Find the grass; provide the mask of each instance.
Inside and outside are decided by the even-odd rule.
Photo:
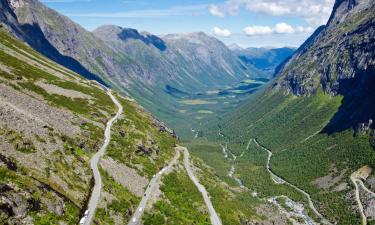
[[[112,138],[106,154],[117,161],[125,164],[128,166],[138,170],[141,175],[150,177],[159,171],[174,155],[174,148],[176,141],[170,134],[159,131],[159,129],[155,127],[153,120],[149,115],[139,108],[131,101],[120,98],[120,101],[124,108],[124,113],[125,117],[118,120],[113,126]],[[144,146],[153,150],[149,155],[137,152],[139,146]],[[142,165],[140,167],[136,165]]]
[[[62,221],[67,224],[72,225],[77,224],[79,216],[79,209],[75,205],[70,202],[64,202],[64,210],[62,215],[58,215],[49,211],[46,205],[43,204],[42,198],[49,201],[57,201],[56,197],[56,193],[46,189],[40,189],[39,187],[41,184],[27,175],[27,169],[22,167],[18,165],[18,169],[14,171],[6,168],[0,165],[0,183],[11,183],[17,187],[18,191],[15,191],[16,189],[11,190],[2,194],[6,196],[10,194],[15,196],[19,195],[19,191],[20,189],[28,193],[26,196],[26,200],[29,202],[37,202],[41,207],[29,208],[29,213],[33,219],[35,224],[41,225],[48,224],[57,224]]]
[[[193,164],[199,169],[198,178],[202,184],[207,190],[211,199],[213,205],[220,218],[224,224],[232,225],[239,224],[244,221],[257,221],[265,218],[261,216],[255,211],[257,207],[263,203],[257,198],[252,197],[250,193],[245,191],[238,190],[236,191],[232,189],[226,184],[221,181],[215,174],[215,171],[207,166],[204,162],[194,156]]]
[[[33,141],[27,138],[25,138],[23,134],[14,130],[12,130],[6,127],[2,127],[0,131],[0,135],[7,141],[15,147],[13,148],[17,151],[28,154],[31,153],[35,153],[36,151]]]
[[[234,193],[237,197],[236,204],[245,205],[251,209],[254,209],[261,204],[260,199],[265,199],[276,196],[285,195],[289,196],[296,201],[299,201],[305,204],[305,208],[309,211],[306,198],[298,192],[286,185],[278,185],[274,183],[266,169],[267,153],[263,150],[259,149],[254,143],[251,143],[247,151],[244,147],[241,159],[239,156],[234,164],[236,171],[235,176],[241,180],[248,190],[241,193]],[[218,212],[221,207],[223,211],[228,209],[224,208],[222,201],[226,201],[225,189],[219,189],[215,183],[222,181],[231,186],[238,188],[238,184],[233,179],[228,176],[229,171],[233,162],[230,160],[224,158],[221,148],[218,144],[203,142],[199,144],[188,144],[190,150],[193,155],[197,156],[205,162],[200,165],[200,169],[205,164],[211,167],[213,171],[206,169],[206,176],[203,175],[202,180],[207,180],[209,175],[219,178],[218,180],[212,179],[204,185],[207,187],[215,187],[209,190],[210,195],[213,196],[213,202],[216,202],[216,205]],[[243,218],[248,219],[261,218],[253,210],[242,215]],[[234,223],[234,218],[228,218],[228,223]],[[257,193],[257,198],[251,197],[252,192]],[[241,208],[239,212],[243,211]]]
[[[82,79],[78,75],[71,72],[67,74],[67,70],[61,72],[62,68],[56,64],[45,59],[41,62],[42,59],[35,56],[36,53],[32,50],[24,46],[17,41],[7,35],[2,31],[0,31],[0,37],[3,38],[3,44],[14,51],[30,59],[31,63],[35,61],[44,65],[47,64],[49,69],[57,73],[63,73],[68,77],[63,80],[49,71],[45,71],[40,66],[25,62],[24,62],[8,51],[0,51],[0,62],[12,70],[12,74],[2,71],[0,72],[0,76],[17,84],[24,89],[31,91],[40,95],[52,105],[56,107],[61,107],[73,112],[83,115],[95,121],[102,122],[107,118],[103,113],[104,112],[111,114],[115,111],[115,106],[108,95],[104,91],[97,87],[89,84]],[[41,80],[47,83],[55,85],[65,89],[75,90],[83,93],[92,96],[92,100],[82,99],[77,98],[73,99],[61,95],[49,94],[42,88],[34,84],[37,80]]]
[[[208,216],[206,208],[200,193],[187,175],[184,170],[177,170],[163,177],[162,182],[161,190],[164,196],[164,199],[158,201],[154,204],[151,212],[145,213],[143,220],[145,225],[181,224],[193,224],[206,225],[211,224]]]
[[[134,212],[141,198],[137,197],[120,184],[115,181],[106,171],[100,168],[100,173],[103,180],[103,188],[105,192],[107,192],[116,198],[112,200],[107,204],[106,208],[99,208],[96,212],[94,222],[101,224],[114,224],[113,218],[111,216],[111,211],[121,216],[126,223],[130,220],[131,215],[126,213],[129,209]]]
[[[202,131],[201,136],[208,138],[210,142],[217,143],[228,142],[229,149],[238,156],[246,149],[247,144],[251,138],[257,138],[258,142],[272,151],[273,155],[271,162],[271,167],[274,172],[286,180],[308,192],[312,197],[319,212],[332,222],[335,221],[340,224],[359,224],[359,217],[352,209],[352,204],[346,197],[352,189],[336,192],[334,186],[328,190],[323,190],[311,183],[316,179],[328,175],[333,164],[340,172],[344,169],[348,170],[341,182],[351,183],[348,178],[351,173],[364,165],[375,166],[375,153],[366,134],[354,136],[353,131],[349,130],[330,135],[319,133],[331,119],[341,105],[342,97],[338,96],[334,97],[324,94],[320,89],[316,94],[310,97],[297,97],[280,93],[264,93],[250,101],[234,113],[223,118],[218,127],[212,127]],[[307,202],[304,197],[284,185],[274,185],[265,168],[265,163],[267,159],[267,153],[253,144],[251,144],[248,151],[235,164],[237,176],[242,180],[246,187],[258,191],[261,197],[280,195],[289,196],[292,200]],[[201,151],[198,155],[204,159],[210,157],[210,152],[201,147]],[[218,166],[212,165],[218,174],[224,174]],[[223,138],[217,135],[220,126],[225,137]],[[210,158],[204,162],[209,164]]]
[[[36,201],[40,201],[40,209],[36,210],[27,209],[27,215],[32,217],[35,224],[78,224],[81,208],[84,203],[85,197],[89,191],[89,176],[91,172],[88,162],[91,153],[98,149],[103,140],[103,127],[96,125],[100,123],[105,124],[109,117],[117,111],[115,106],[105,91],[88,81],[81,78],[76,74],[49,60],[9,35],[4,30],[0,30],[0,62],[9,70],[0,72],[0,79],[3,85],[5,84],[21,94],[25,94],[41,102],[46,102],[49,106],[62,109],[71,113],[72,123],[81,128],[81,132],[73,138],[68,137],[67,134],[60,133],[52,127],[46,127],[49,135],[37,134],[31,129],[31,136],[26,136],[29,132],[14,131],[2,126],[0,132],[0,138],[15,146],[15,150],[28,154],[37,153],[41,156],[34,169],[23,167],[24,161],[17,163],[18,169],[14,171],[5,168],[3,164],[0,165],[0,182],[16,185],[18,191],[10,194],[26,193],[26,197],[32,196]],[[38,81],[58,86],[65,89],[74,90],[91,96],[90,100],[75,98],[69,98],[64,96],[51,94],[34,83]],[[58,215],[49,211],[46,202],[58,202],[63,200],[63,215]],[[12,154],[19,158],[20,154],[8,153],[6,149],[4,155]],[[10,220],[10,218],[1,218],[0,220]],[[82,173],[77,177],[77,171]],[[46,145],[49,149],[47,154]],[[28,127],[20,127],[26,129]]]
[[[42,225],[57,224],[62,221],[66,224],[73,225],[77,224],[77,218],[79,218],[80,213],[78,208],[77,208],[71,204],[68,203],[65,207],[65,211],[63,215],[58,215],[54,213],[48,212],[45,214],[41,215],[34,213],[32,215],[34,222],[35,225]]]

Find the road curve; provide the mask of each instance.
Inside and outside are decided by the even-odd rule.
[[[213,206],[209,196],[208,197],[208,193],[205,188],[199,181],[195,176],[192,170],[192,166],[189,157],[189,151],[184,147],[178,147],[179,150],[183,151],[184,155],[184,166],[190,178],[201,193],[204,199],[204,201],[208,209],[209,214],[212,225],[222,225],[222,223]]]
[[[153,176],[148,185],[140,203],[138,207],[134,213],[128,225],[138,225],[141,220],[143,213],[148,201],[151,194],[151,193],[155,191],[157,187],[157,185],[164,173],[168,173],[169,172],[174,168],[171,167],[176,164],[178,159],[180,156],[180,152],[176,149],[176,153],[173,159],[169,162],[168,166],[164,168],[156,174]]]
[[[321,219],[323,224],[333,225],[331,223],[321,215],[315,207],[312,200],[310,195],[308,193],[294,185],[285,180],[274,173],[272,171],[270,167],[270,161],[272,157],[272,152],[268,149],[259,144],[256,139],[253,139],[256,145],[262,149],[268,152],[267,166],[267,170],[271,175],[275,183],[284,183],[293,188],[304,195],[308,200],[309,207],[310,207],[317,216]]]
[[[360,199],[360,193],[358,183],[357,183],[359,180],[356,175],[356,172],[355,172],[351,174],[350,178],[355,187],[355,196],[359,210],[362,220],[362,225],[367,225],[367,220],[366,216],[364,212],[364,208]]]
[[[122,106],[118,101],[112,94],[110,90],[107,90],[107,93],[118,108],[116,115],[107,122],[104,134],[105,139],[103,144],[99,151],[91,158],[90,163],[92,171],[93,171],[95,183],[89,202],[88,207],[87,209],[89,213],[86,219],[84,224],[87,225],[91,224],[95,214],[96,208],[98,204],[100,196],[102,186],[102,182],[100,174],[98,167],[98,164],[100,159],[104,154],[110,141],[111,133],[111,128],[113,124],[123,112],[123,108]]]
[[[375,193],[371,191],[371,190],[367,188],[361,179],[357,179],[358,182],[366,192],[374,197],[375,197]]]

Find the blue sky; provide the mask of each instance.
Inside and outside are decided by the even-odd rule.
[[[159,35],[173,33],[202,31],[218,38],[227,44],[235,43],[243,47],[249,47],[272,46],[276,47],[285,46],[298,46],[320,25],[326,22],[330,14],[333,4],[333,0],[203,0],[199,1],[195,0],[40,0],[48,6],[69,17],[90,31],[101,25],[110,24],[133,28],[143,31],[147,31]]]

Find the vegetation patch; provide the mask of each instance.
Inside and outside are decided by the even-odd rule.
[[[161,190],[164,196],[163,199],[158,201],[154,204],[151,212],[146,212],[143,219],[145,225],[181,224],[195,224],[206,225],[211,224],[207,211],[200,192],[196,188],[184,170],[175,171],[163,177],[162,182]]]

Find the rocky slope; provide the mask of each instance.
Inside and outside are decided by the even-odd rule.
[[[337,1],[330,19],[327,25],[319,29],[313,37],[308,40],[284,66],[279,72],[279,77],[276,86],[280,86],[285,88],[292,93],[296,95],[309,96],[315,94],[319,88],[333,96],[338,95],[344,95],[343,104],[337,114],[333,119],[329,130],[333,131],[345,129],[349,127],[357,128],[358,124],[363,123],[368,123],[370,119],[375,118],[375,109],[372,102],[375,96],[374,88],[372,88],[375,83],[374,71],[375,61],[375,25],[375,5],[373,1],[361,0],[355,1]]]
[[[116,108],[110,98],[97,82],[85,80],[75,73],[49,60],[11,36],[8,32],[9,26],[4,24],[0,29],[0,197],[0,224],[77,224],[87,203],[92,183],[92,172],[89,166],[90,157],[102,145],[104,128],[107,121],[116,112]],[[119,220],[127,222],[138,203],[138,197],[149,176],[157,171],[172,157],[175,140],[167,128],[141,109],[134,100],[117,96],[124,108],[126,117],[122,117],[113,127],[113,138],[110,144],[107,157],[102,161],[102,172],[105,188],[105,195],[111,198],[102,199],[95,221],[112,220],[110,216],[103,218],[101,212],[110,212]],[[140,182],[129,181],[118,175],[120,170],[124,170],[125,176],[130,174]],[[121,217],[117,216],[119,211],[129,213]]]
[[[114,107],[107,95],[97,84],[80,79],[78,75],[48,60],[26,46],[10,37],[6,30],[1,27],[0,36],[0,115],[1,119],[0,126],[0,186],[2,187],[0,205],[0,223],[21,224],[33,224],[49,218],[51,222],[64,221],[70,224],[76,223],[80,210],[85,204],[91,185],[91,173],[88,163],[90,153],[96,151],[100,143],[104,125],[107,119],[114,111]]]
[[[245,79],[248,75],[245,68],[221,42],[202,33],[178,34],[159,37],[145,32],[141,33],[134,29],[123,28],[115,26],[101,26],[93,32],[96,36],[103,40],[107,45],[116,50],[125,53],[141,66],[142,70],[147,72],[150,85],[154,84],[159,84],[164,85],[169,84],[187,90],[196,90],[203,87],[212,87],[226,84]]]
[[[45,6],[37,0],[2,0],[2,7],[12,16],[11,21],[6,19],[13,33],[19,33],[18,38],[26,42],[34,49],[51,59],[89,79],[93,79],[112,87],[124,93],[132,95],[142,105],[161,119],[168,120],[170,112],[176,109],[176,103],[165,91],[166,85],[189,91],[196,91],[211,88],[216,88],[224,85],[237,83],[249,77],[258,77],[256,70],[249,68],[244,64],[222,43],[216,39],[200,33],[168,35],[161,37],[146,33],[140,33],[133,29],[128,29],[112,26],[99,27],[94,33],[89,32],[68,18]],[[13,20],[16,26],[11,25]]]

